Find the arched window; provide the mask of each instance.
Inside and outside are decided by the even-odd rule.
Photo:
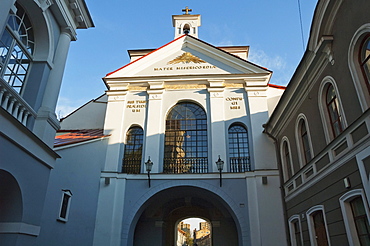
[[[183,34],[189,34],[190,32],[190,28],[189,24],[185,24],[183,28]]]
[[[343,195],[339,198],[348,240],[350,246],[359,245],[370,245],[370,236],[369,211],[366,200],[364,192],[362,189],[356,189],[348,192]]]
[[[297,246],[302,246],[303,244],[303,239],[302,228],[301,224],[300,217],[299,215],[293,215],[289,220],[289,229],[291,241],[292,245]]]
[[[230,172],[245,172],[251,170],[250,165],[250,158],[248,142],[248,134],[246,128],[240,125],[231,125],[228,131],[229,143],[230,170]]]
[[[167,117],[166,122],[164,158],[164,173],[206,173],[208,170],[208,162],[207,158],[208,154],[207,141],[207,119],[205,111],[197,104],[185,102],[187,103],[178,103],[171,109]]]
[[[126,142],[124,151],[124,155],[122,168],[122,172],[125,173],[136,174],[140,173],[141,167],[142,154],[143,144],[143,131],[141,127],[133,127],[128,130],[126,137]]]
[[[326,246],[330,245],[329,242],[329,236],[326,219],[324,208],[322,205],[318,205],[309,209],[306,213],[309,232],[311,242],[315,245],[320,246]]]
[[[301,165],[304,165],[311,161],[313,153],[312,152],[311,144],[307,126],[304,118],[300,118],[298,123],[297,134],[299,149],[300,149]]]
[[[21,93],[27,76],[28,71],[32,61],[32,57],[34,50],[34,38],[33,29],[30,20],[22,6],[15,2],[16,11],[15,14],[10,14],[7,25],[0,38],[0,78],[9,84],[13,89],[19,93]]]
[[[364,74],[367,88],[368,90],[369,95],[370,93],[370,35],[368,35],[365,39],[363,43],[361,48],[359,57],[361,68]]]
[[[334,138],[338,136],[343,130],[343,121],[342,116],[339,109],[339,103],[334,87],[331,83],[328,83],[327,89],[326,92],[326,106],[329,118],[331,128]]]
[[[284,173],[285,181],[291,178],[294,172],[293,171],[291,159],[290,150],[287,140],[283,140],[281,155],[282,157],[283,169]]]

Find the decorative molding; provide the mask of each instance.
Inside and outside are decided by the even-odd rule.
[[[33,225],[21,222],[2,222],[4,223],[0,223],[0,234],[23,234],[33,236],[38,236],[40,232],[40,226]]]
[[[193,63],[199,64],[202,63],[206,63],[205,61],[195,56],[188,52],[184,52],[183,54],[168,62],[167,64],[176,64],[180,63],[187,64],[192,62]]]
[[[172,90],[189,89],[206,89],[207,87],[206,85],[196,84],[185,84],[183,85],[164,85],[164,89]]]
[[[53,0],[39,0],[35,1],[37,5],[41,8],[43,12],[45,11],[54,3]]]

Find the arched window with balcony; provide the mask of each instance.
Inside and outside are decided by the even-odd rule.
[[[122,173],[136,174],[140,173],[141,169],[142,156],[143,142],[143,130],[141,127],[135,126],[136,127],[131,127],[128,131],[126,135],[126,141],[124,150],[124,154],[122,168]]]
[[[207,117],[204,109],[195,103],[187,102],[182,102],[175,105],[169,112],[166,119],[165,141],[164,152],[164,160],[163,173],[204,173],[208,172],[207,122]]]
[[[7,25],[0,37],[0,78],[7,83],[17,92],[21,94],[27,78],[28,71],[31,65],[33,56],[35,42],[33,28],[30,20],[24,8],[19,4],[15,2],[15,12],[10,14]]]
[[[343,130],[343,117],[341,113],[338,97],[334,87],[332,83],[328,83],[326,87],[325,98],[325,104],[327,112],[330,128],[334,138],[338,136]]]
[[[289,143],[287,137],[283,138],[281,148],[281,160],[282,158],[284,180],[286,181],[291,178],[294,173],[293,168],[290,149]]]
[[[359,57],[359,61],[362,71],[364,75],[367,88],[368,92],[369,95],[370,93],[370,35],[367,35],[362,44],[360,51]]]
[[[230,172],[242,172],[251,171],[250,162],[250,158],[248,138],[248,134],[247,129],[243,126],[239,124],[234,124],[229,127],[228,133],[229,143]]]
[[[365,111],[370,107],[370,23],[365,23],[355,32],[349,45],[348,58],[348,63],[351,74],[357,93],[358,98],[361,105],[362,110]]]
[[[340,135],[344,130],[346,125],[346,121],[343,108],[341,102],[337,87],[335,81],[331,76],[327,76],[321,83],[318,95],[319,103],[319,107],[323,125],[323,129],[327,143],[328,143]]]
[[[298,118],[297,122],[296,135],[297,143],[300,154],[299,156],[300,158],[301,167],[310,162],[313,157],[313,153],[311,140],[307,123],[305,116],[302,113]]]

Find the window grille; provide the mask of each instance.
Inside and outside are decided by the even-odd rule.
[[[326,92],[326,104],[328,112],[331,128],[332,128],[333,136],[336,137],[343,131],[343,128],[342,117],[339,110],[339,104],[337,96],[334,88],[332,84],[329,83],[329,85]]]
[[[28,17],[24,9],[18,3],[14,3],[17,10],[15,14],[10,14],[6,28],[0,37],[0,78],[7,82],[16,91],[21,94],[31,62],[35,44],[33,30],[30,19]]]
[[[230,170],[230,172],[244,172],[251,171],[250,164],[250,158],[248,142],[248,134],[246,128],[240,125],[233,125],[228,129],[229,145]]]
[[[122,167],[122,173],[136,174],[140,173],[141,169],[142,154],[143,144],[143,132],[142,128],[138,127],[133,127],[128,130],[126,137],[126,142],[125,146],[123,162]]]
[[[167,117],[166,122],[164,157],[163,173],[208,173],[208,158],[207,135],[207,119],[205,111],[199,106],[193,103],[179,103],[172,108]]]

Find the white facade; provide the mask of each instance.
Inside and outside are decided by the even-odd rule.
[[[55,164],[56,159],[60,157],[52,148],[56,130],[60,127],[54,112],[59,92],[70,42],[76,40],[76,30],[89,28],[93,26],[91,18],[83,0],[66,1],[60,0],[49,1],[39,0],[1,0],[0,5],[0,198],[0,245],[38,245],[36,242],[44,228],[41,221],[51,171]]]
[[[93,245],[152,245],[153,241],[158,245],[171,245],[176,243],[175,232],[177,223],[186,218],[199,217],[211,222],[212,228],[212,238],[214,245],[274,245],[278,241],[280,246],[286,244],[285,230],[281,223],[283,219],[283,211],[279,186],[279,175],[276,163],[274,145],[263,132],[262,126],[267,120],[284,89],[269,84],[271,72],[246,60],[248,48],[232,47],[217,48],[189,35],[182,35],[151,53],[138,51],[142,56],[134,58],[131,63],[107,75],[104,80],[108,87],[104,130],[106,147],[100,149],[96,157],[75,154],[92,143],[87,142],[63,147],[64,156],[76,155],[76,163],[91,162],[90,169],[101,170],[96,215]],[[191,164],[186,170],[174,171],[167,168],[165,150],[166,140],[166,122],[174,107],[182,103],[193,105],[205,113],[206,138],[198,141],[206,141],[205,151],[202,158],[207,160],[199,172],[197,164]],[[238,125],[247,131],[248,142],[247,165],[242,171],[231,164],[230,127]],[[127,132],[134,127],[142,129],[143,139],[138,172],[125,171],[122,166],[126,148],[128,143]],[[96,108],[93,103],[89,103],[62,121],[62,129],[69,130],[78,128],[85,129],[78,118],[89,115],[89,119],[100,116],[104,111],[100,103]],[[150,173],[150,188],[145,164],[149,157],[154,164]],[[216,164],[219,156],[225,163],[222,173],[222,182]],[[78,187],[80,182],[91,180],[91,176],[87,176],[69,187]],[[184,146],[182,162],[189,156]],[[68,221],[65,227],[74,227],[73,222]],[[79,197],[73,196],[74,200],[83,200],[85,196]],[[95,161],[103,157],[104,161],[100,164]],[[181,140],[180,146],[184,145],[186,140]],[[178,165],[172,160],[171,167]],[[224,51],[235,51],[235,55]],[[187,18],[192,15],[182,15]]]

